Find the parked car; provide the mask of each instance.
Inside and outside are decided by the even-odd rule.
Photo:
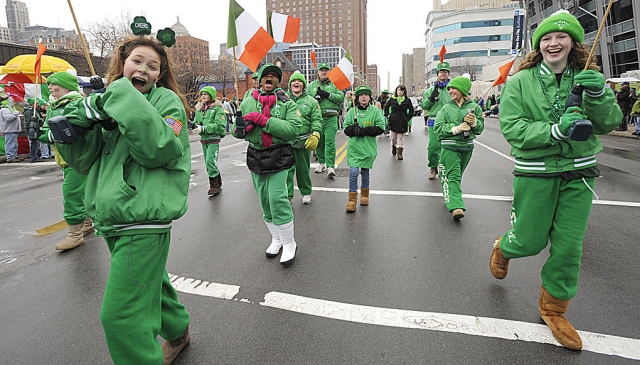
[[[417,97],[410,97],[414,110],[414,116],[421,116],[423,112],[423,111],[420,105],[421,99]]]

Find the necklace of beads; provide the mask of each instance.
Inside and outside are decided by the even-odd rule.
[[[553,115],[559,123],[561,119],[562,114],[560,109],[563,108],[560,104],[560,95],[559,91],[556,91],[555,102],[552,102],[544,83],[540,75],[540,66],[539,64],[535,72],[536,76],[541,86],[543,93],[548,104],[551,109]],[[569,95],[571,91],[573,85],[574,79],[573,71],[570,71],[571,77],[567,91],[567,95]]]

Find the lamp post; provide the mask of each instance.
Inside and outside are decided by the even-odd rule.
[[[429,85],[429,78],[430,74],[427,66],[423,64],[417,63],[416,63],[413,65],[419,66],[423,66],[425,70],[425,90]]]
[[[405,77],[406,80],[411,81],[411,90],[412,96],[415,96],[415,83],[413,79],[409,77]]]

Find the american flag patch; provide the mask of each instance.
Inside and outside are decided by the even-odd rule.
[[[178,136],[180,132],[182,127],[182,123],[178,120],[173,118],[174,117],[167,116],[165,119],[166,124],[172,128],[176,136]]]

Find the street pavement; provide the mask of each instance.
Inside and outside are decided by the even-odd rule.
[[[461,222],[454,221],[444,207],[438,180],[428,180],[426,165],[427,132],[421,118],[415,117],[412,135],[405,136],[405,160],[399,161],[390,154],[389,137],[378,137],[379,154],[371,174],[371,201],[368,207],[357,206],[355,214],[345,214],[348,184],[344,134],[338,133],[338,178],[313,173],[313,204],[303,206],[298,191],[293,201],[298,252],[294,263],[286,268],[263,254],[270,240],[245,162],[246,143],[229,136],[223,139],[220,156],[223,185],[221,195],[207,199],[208,182],[198,138],[192,134],[192,173],[187,214],[173,225],[171,249],[167,268],[184,304],[190,312],[192,343],[174,364],[486,364],[509,363],[544,364],[625,364],[640,361],[640,315],[636,297],[640,289],[638,260],[640,229],[635,221],[640,209],[640,141],[612,134],[602,137],[604,151],[597,156],[602,177],[596,180],[594,203],[584,242],[580,288],[566,315],[584,338],[584,351],[576,352],[560,347],[536,313],[541,269],[549,251],[534,257],[512,260],[507,279],[495,280],[487,267],[493,239],[508,230],[513,164],[496,118],[487,118],[485,132],[479,137],[462,185],[468,212]],[[53,246],[67,234],[62,217],[61,172],[53,162],[0,164],[0,309],[0,364],[110,364],[99,318],[100,305],[109,268],[109,254],[102,238],[87,235],[86,244],[68,252],[56,252]]]

